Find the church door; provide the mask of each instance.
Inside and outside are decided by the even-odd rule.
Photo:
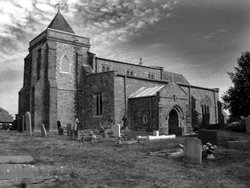
[[[178,127],[179,122],[178,118],[178,114],[176,110],[173,109],[169,114],[169,119],[168,123],[169,127],[169,134],[172,134],[174,128],[177,127]]]

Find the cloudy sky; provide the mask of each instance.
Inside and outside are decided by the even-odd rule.
[[[66,0],[61,2],[61,12],[76,33],[91,39],[91,51],[95,53],[100,57],[139,64],[139,58],[143,57],[143,64],[150,66],[163,66],[165,70],[183,74],[191,84],[211,88],[220,88],[221,94],[230,86],[231,82],[226,72],[231,71],[236,64],[236,59],[244,51],[250,50],[250,0],[244,0],[99,0]],[[28,52],[28,42],[45,30],[57,11],[55,5],[59,2],[55,0],[0,0],[0,72],[0,105],[14,115],[18,110],[18,91],[22,88],[23,76],[23,60]]]

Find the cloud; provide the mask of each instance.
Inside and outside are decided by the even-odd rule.
[[[110,52],[107,48],[113,49],[117,43],[125,43],[132,40],[133,36],[142,34],[147,27],[151,26],[164,19],[167,19],[173,15],[172,11],[176,5],[175,1],[171,0],[161,0],[157,1],[145,0],[104,0],[100,1],[84,0],[62,0],[60,6],[61,12],[77,34],[91,38],[93,52],[100,56],[104,55],[108,58],[119,58],[116,53]],[[0,41],[2,45],[0,47],[0,62],[1,66],[0,79],[0,88],[7,88],[11,95],[16,95],[12,97],[12,101],[11,106],[7,106],[13,110],[13,102],[17,106],[17,93],[21,88],[23,76],[23,60],[28,53],[28,46],[30,41],[44,30],[48,25],[57,11],[56,5],[59,1],[55,0],[27,0],[23,1],[17,0],[0,0],[0,7],[4,7],[0,11]],[[0,91],[2,97],[5,94]]]

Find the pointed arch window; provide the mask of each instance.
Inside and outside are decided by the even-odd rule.
[[[61,60],[61,72],[66,73],[70,73],[70,64],[69,59],[65,54]]]

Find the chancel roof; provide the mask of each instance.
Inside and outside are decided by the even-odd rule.
[[[181,84],[185,84],[190,85],[190,84],[183,75],[171,72],[165,71],[163,71],[162,80],[171,81]]]
[[[48,26],[47,28],[49,28],[62,31],[71,33],[75,33],[74,32],[63,16],[59,10],[51,22]]]

